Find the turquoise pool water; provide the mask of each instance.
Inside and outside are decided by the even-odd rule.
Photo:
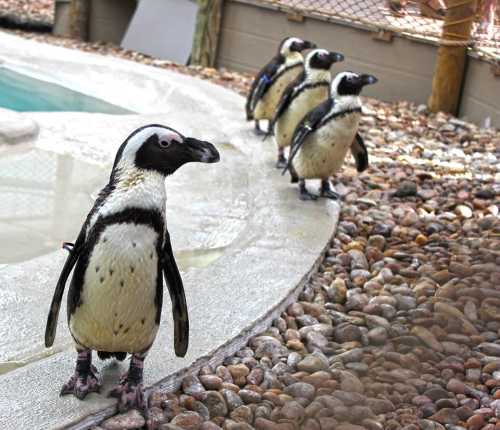
[[[104,101],[72,90],[59,85],[33,78],[13,71],[7,68],[0,67],[0,107],[22,112],[25,111],[66,111],[95,112],[111,114],[130,114],[132,112],[118,106],[108,103]]]

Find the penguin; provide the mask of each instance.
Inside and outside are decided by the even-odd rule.
[[[287,37],[280,44],[277,54],[259,72],[252,83],[246,104],[246,115],[248,121],[255,120],[255,130],[258,135],[263,133],[260,127],[259,121],[263,119],[271,120],[281,96],[286,88],[303,70],[303,57],[301,52],[307,49],[311,49],[317,47],[314,43],[294,37]]]
[[[67,279],[74,268],[67,299],[67,317],[69,329],[76,346],[77,356],[75,372],[63,386],[60,395],[71,394],[83,400],[90,392],[100,392],[101,382],[96,369],[92,364],[92,351],[96,351],[100,359],[115,357],[120,360],[131,354],[129,370],[109,395],[117,398],[120,412],[132,408],[144,409],[143,385],[142,387],[144,361],[158,331],[162,308],[164,275],[171,298],[174,323],[174,347],[176,355],[182,357],[187,353],[189,333],[188,313],[182,280],[174,256],[165,216],[166,198],[165,179],[185,163],[191,162],[214,163],[220,160],[219,153],[211,143],[188,137],[167,126],[154,124],[141,127],[128,136],[118,150],[108,184],[102,189],[86,219],[74,244],[67,243],[63,246],[70,252],[58,280],[48,316],[45,337],[45,347],[53,346],[61,301]]]
[[[276,165],[277,169],[286,167],[286,160],[284,154],[284,148],[290,145],[294,130],[299,123],[306,114],[315,107],[328,98],[330,90],[331,74],[329,70],[333,63],[343,61],[344,59],[343,55],[338,53],[328,51],[324,49],[315,49],[307,54],[304,67],[304,72],[293,82],[287,87],[281,98],[274,117],[270,124],[270,130],[274,130],[275,139],[278,149],[278,157]]]
[[[359,95],[363,87],[377,82],[377,78],[371,75],[348,72],[342,72],[336,76],[331,85],[331,96],[325,101],[308,113],[299,124],[294,133],[288,163],[283,173],[290,169],[293,182],[299,182],[299,197],[303,200],[316,200],[317,196],[308,192],[305,183],[306,179],[321,179],[320,196],[335,199],[340,197],[332,190],[329,178],[340,170],[347,152],[349,148],[356,161],[357,171],[364,171],[368,166],[368,154],[362,138],[357,132],[361,115],[362,104]]]

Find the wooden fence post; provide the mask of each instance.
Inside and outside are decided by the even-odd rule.
[[[223,0],[198,0],[198,11],[196,21],[196,25],[191,55],[190,60],[190,64],[206,67],[214,67],[216,59],[217,50],[221,21]]]
[[[70,37],[85,41],[88,40],[89,32],[89,24],[90,4],[90,0],[72,0],[70,7],[70,23],[69,27],[70,33]]]
[[[463,0],[446,0],[447,10],[442,33],[442,43],[438,49],[435,69],[432,84],[432,92],[428,102],[429,109],[433,112],[443,111],[456,115],[458,114],[460,94],[464,79],[467,51],[467,43],[470,37],[473,21],[476,11],[476,0],[465,1]],[[463,42],[454,45],[445,42]]]

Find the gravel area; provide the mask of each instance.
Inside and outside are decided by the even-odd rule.
[[[336,189],[344,200],[339,227],[319,272],[313,275],[300,297],[268,330],[252,339],[247,346],[215,369],[208,367],[184,380],[182,390],[174,395],[155,391],[150,397],[147,421],[134,411],[108,419],[99,427],[107,430],[141,428],[169,430],[255,429],[262,430],[419,430],[491,430],[500,428],[500,224],[498,215],[500,202],[500,134],[442,115],[426,115],[423,109],[405,103],[389,104],[369,100],[362,128],[368,144],[372,162],[370,170],[359,177],[350,165],[338,176]]]
[[[22,21],[39,21],[47,23],[53,23],[54,19],[54,8],[55,0],[0,0],[0,16],[7,15],[15,17]]]
[[[336,191],[344,198],[339,226],[319,271],[311,277],[299,299],[264,332],[252,339],[248,345],[215,369],[207,367],[185,379],[181,390],[175,394],[152,392],[146,419],[135,410],[108,419],[95,429],[228,430],[398,430],[500,430],[500,132],[483,129],[443,114],[428,114],[424,107],[403,102],[390,104],[368,99],[361,130],[370,151],[371,168],[358,176],[350,160],[336,180]],[[104,45],[89,45],[67,40],[36,36],[45,41],[127,58],[200,76],[243,93],[248,86],[248,76],[210,69],[187,68]]]

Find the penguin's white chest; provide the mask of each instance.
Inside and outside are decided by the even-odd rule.
[[[84,282],[81,293],[81,303],[70,318],[70,329],[77,342],[91,349],[112,352],[139,352],[148,348],[155,338],[158,327],[155,321],[157,307],[155,302],[157,283],[157,277],[162,275],[158,270],[157,244],[160,239],[158,233],[148,226],[129,223],[122,223],[107,226],[92,250],[84,276]]]
[[[290,145],[295,130],[297,126],[307,113],[322,102],[328,98],[329,86],[325,85],[312,88],[306,89],[292,101],[289,108],[276,123],[276,142],[279,147],[285,147]]]
[[[255,109],[254,116],[256,120],[265,119],[271,120],[274,116],[277,107],[282,95],[284,92],[287,86],[299,76],[303,69],[303,65],[296,65],[289,68],[280,76],[276,80],[270,87],[266,93],[257,104]]]
[[[313,179],[315,178],[326,179],[338,172],[342,166],[347,152],[351,146],[356,134],[358,127],[360,115],[356,114],[350,114],[329,122],[310,136],[299,151],[294,159],[293,164],[299,177],[306,179]]]

